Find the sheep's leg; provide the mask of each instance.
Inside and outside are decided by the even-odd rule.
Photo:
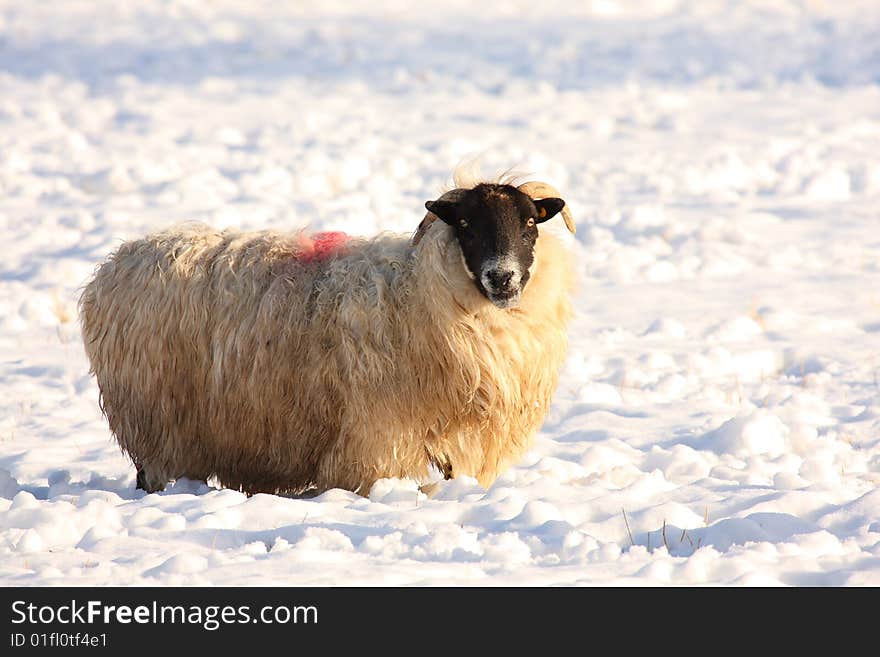
[[[444,477],[444,480],[450,480],[454,478],[453,467],[451,462],[447,461],[442,464],[441,471]]]
[[[427,457],[430,465],[433,465],[439,472],[443,476],[444,480],[449,480],[455,477],[451,460],[446,454],[433,455],[430,450],[427,453]]]
[[[146,466],[137,466],[136,487],[149,493],[163,491],[168,480],[168,478]]]

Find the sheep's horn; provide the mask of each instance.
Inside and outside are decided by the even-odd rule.
[[[526,194],[531,198],[535,200],[554,197],[559,199],[562,195],[550,184],[538,181],[533,181],[520,184],[517,189]],[[564,222],[567,228],[571,233],[575,233],[576,229],[573,217],[567,202],[561,211]]]
[[[432,223],[440,218],[429,211],[420,223],[411,240],[411,244],[413,247],[417,245],[423,237]],[[463,188],[458,188],[446,192],[436,200],[457,202],[467,190]]]

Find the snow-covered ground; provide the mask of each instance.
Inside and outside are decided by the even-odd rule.
[[[880,9],[876,2],[799,1],[505,2],[493,7],[455,0],[432,6],[401,1],[294,3],[204,0],[0,2],[0,578],[2,584],[320,584],[698,584],[879,585],[880,575]],[[574,248],[580,277],[569,357],[554,406],[530,453],[486,491],[467,478],[444,482],[430,500],[410,481],[380,480],[367,498],[337,489],[311,499],[253,496],[183,481],[154,496],[134,490],[134,470],[111,440],[84,357],[76,317],[77,292],[102,258],[124,240],[187,218],[249,229],[306,226],[366,235],[382,229],[411,232],[460,159],[481,153],[487,175],[514,166],[561,187],[580,224]]]

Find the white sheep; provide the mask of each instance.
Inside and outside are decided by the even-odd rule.
[[[567,250],[559,240],[536,226],[564,208],[556,190],[543,183],[485,184],[456,189],[425,205],[430,211],[411,242],[405,235],[346,240],[324,234],[316,243],[299,233],[217,231],[201,225],[187,225],[122,244],[99,268],[79,300],[85,348],[100,390],[102,408],[121,447],[136,464],[138,487],[154,492],[174,478],[218,479],[222,485],[248,492],[292,492],[339,487],[367,494],[377,478],[427,478],[433,465],[447,477],[469,474],[488,487],[502,470],[527,449],[548,408],[566,350],[572,276]],[[562,213],[571,231],[574,227],[567,206]]]

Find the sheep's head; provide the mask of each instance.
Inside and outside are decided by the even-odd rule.
[[[530,276],[530,270],[534,261],[534,249],[538,234],[538,224],[545,222],[564,209],[565,203],[554,189],[544,183],[526,183],[518,188],[510,185],[485,183],[468,190],[458,189],[446,193],[439,200],[426,202],[427,215],[413,241],[417,243],[432,221],[437,217],[451,227],[461,249],[463,266],[481,294],[500,309],[516,307]],[[575,227],[566,208],[563,215],[571,231]]]

